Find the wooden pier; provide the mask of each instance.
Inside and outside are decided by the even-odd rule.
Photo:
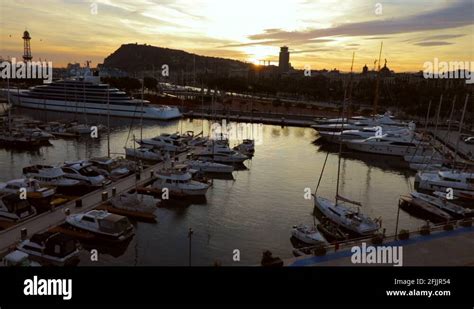
[[[43,213],[25,221],[17,224],[4,230],[0,231],[0,254],[1,254],[13,247],[21,240],[22,229],[26,229],[27,234],[27,238],[36,233],[57,227],[66,221],[66,209],[68,209],[70,214],[75,214],[91,210],[103,204],[103,192],[107,192],[107,197],[111,199],[114,187],[117,195],[132,190],[137,187],[143,187],[155,180],[154,172],[162,168],[171,164],[171,162],[161,162],[144,169],[139,174],[141,179],[137,179],[137,174],[133,174],[110,184],[102,188],[75,199],[58,207],[53,210]],[[182,161],[185,157],[187,153],[183,153],[175,157],[176,162]],[[76,207],[76,200],[82,200],[82,207]]]

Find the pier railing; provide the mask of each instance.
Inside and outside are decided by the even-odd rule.
[[[386,235],[383,233],[379,233],[370,236],[350,239],[326,245],[315,245],[297,248],[293,251],[301,255],[308,255],[312,254],[319,255],[324,255],[328,253],[340,251],[351,248],[355,246],[359,246],[366,241],[375,246],[394,241],[403,241],[399,234]],[[459,228],[472,226],[473,222],[473,218],[464,218],[466,219],[452,220],[436,224],[432,223],[428,223],[416,230],[406,232],[408,236],[405,239],[408,239],[413,236],[421,236],[428,231],[427,235],[433,232],[445,232]]]

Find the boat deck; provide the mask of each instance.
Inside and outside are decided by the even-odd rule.
[[[87,211],[95,208],[99,206],[103,203],[102,198],[102,192],[107,192],[109,198],[112,197],[112,188],[116,188],[116,194],[127,192],[135,188],[136,186],[141,187],[145,186],[154,180],[155,176],[151,176],[151,172],[165,167],[165,163],[161,162],[142,170],[140,176],[140,180],[136,181],[136,175],[133,174],[110,184],[101,189],[97,190],[66,203],[50,211],[41,214],[4,230],[0,231],[0,254],[17,244],[21,239],[21,233],[22,229],[27,229],[27,238],[36,233],[50,229],[64,223],[66,216],[65,209],[69,209],[70,214],[74,214]],[[185,157],[187,153],[182,153],[175,158],[181,162]],[[76,207],[76,200],[82,200],[82,207]],[[166,163],[167,166],[172,163]]]

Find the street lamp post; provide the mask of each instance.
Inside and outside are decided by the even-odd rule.
[[[188,234],[189,242],[189,266],[193,265],[192,264],[191,262],[192,258],[191,254],[192,250],[191,251],[192,247],[191,246],[192,242],[192,238],[193,232],[192,228],[189,228]]]

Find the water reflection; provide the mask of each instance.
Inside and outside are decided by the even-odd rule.
[[[318,193],[327,198],[334,198],[335,192],[337,165],[337,150],[325,146],[312,144],[315,134],[312,128],[297,128],[263,125],[262,143],[256,145],[255,157],[245,163],[246,169],[233,171],[231,179],[214,179],[204,201],[189,200],[180,198],[167,201],[165,207],[158,207],[155,213],[158,222],[154,224],[137,222],[135,236],[131,243],[119,253],[104,254],[97,262],[90,261],[90,251],[83,250],[80,265],[188,265],[188,229],[193,228],[193,265],[212,265],[217,258],[224,265],[252,265],[259,264],[263,250],[271,250],[274,255],[283,258],[291,257],[293,248],[290,239],[291,227],[296,224],[313,224],[313,201],[304,198],[305,187],[314,190],[327,154],[328,161]],[[383,217],[383,225],[388,234],[394,233],[399,195],[408,192],[413,179],[413,173],[394,163],[395,158],[345,152],[342,157],[341,176],[341,194],[363,203],[362,211],[372,217]],[[43,147],[37,152],[14,152],[0,149],[0,180],[4,181],[20,177],[22,167],[32,164],[57,164],[61,162],[81,159],[91,156],[104,156],[107,152],[106,134],[102,133],[98,139],[92,140],[87,137],[79,139],[57,139],[52,141],[53,147]],[[111,117],[111,153],[124,155],[123,147],[132,145],[133,136],[148,138],[163,133],[192,130],[196,132],[204,131],[205,136],[209,135],[210,121],[197,119],[167,122],[143,121],[143,129],[139,130],[139,119],[123,119]],[[423,222],[401,211],[399,228],[418,228]],[[48,113],[46,119],[61,121],[74,119],[74,115]],[[87,115],[88,123],[106,123],[106,117],[96,117]],[[241,263],[235,263],[232,258],[232,251],[237,248],[241,251]],[[34,118],[45,119],[40,113],[29,111]],[[76,119],[84,121],[83,115],[77,115]],[[231,147],[240,141],[231,141]]]

